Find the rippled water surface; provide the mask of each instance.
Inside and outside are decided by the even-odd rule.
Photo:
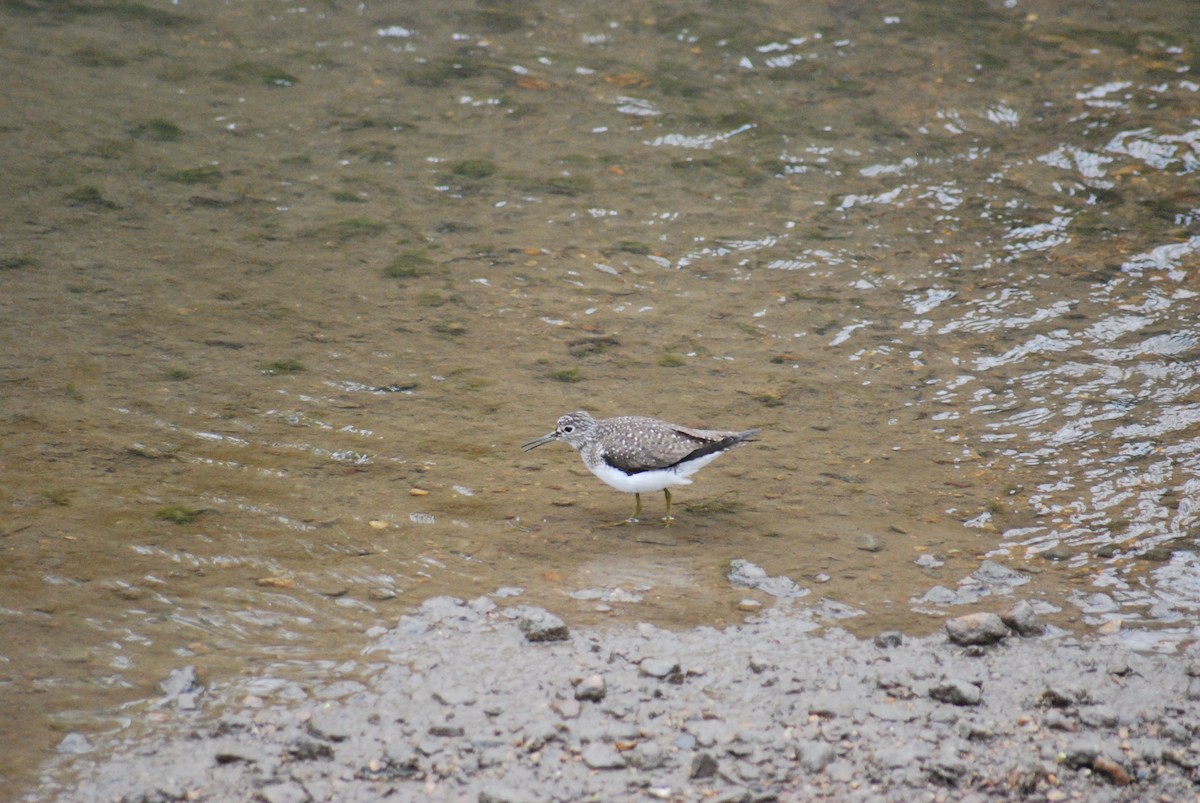
[[[935,629],[946,615],[1033,599],[1048,622],[1150,649],[1174,650],[1198,634],[1200,486],[1200,8],[1191,0],[1074,6],[1018,2],[731,4],[153,2],[115,3],[0,1],[5,192],[0,197],[0,740],[8,745],[0,770],[15,793],[68,733],[122,729],[170,670],[191,663],[214,677],[313,671],[359,652],[366,629],[387,624],[429,595],[517,594],[576,623],[650,621],[676,626],[738,622],[751,599],[862,632]],[[633,502],[595,480],[566,446],[518,449],[578,407],[602,416],[645,413],[687,424],[764,432],[677,491],[674,526],[657,526],[662,496],[648,493],[643,524],[611,529]],[[725,579],[731,559],[749,560],[779,581],[748,592]]]

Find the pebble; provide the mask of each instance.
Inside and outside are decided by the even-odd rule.
[[[807,595],[809,590],[801,587],[787,576],[771,577],[758,565],[743,559],[730,560],[730,566],[726,576],[733,587],[756,589],[780,598],[793,598]]]
[[[1045,630],[1045,626],[1039,620],[1032,604],[1026,600],[1021,600],[1001,616],[1003,623],[1012,630],[1022,637],[1028,637],[1042,634]]]
[[[675,677],[681,677],[681,669],[678,662],[669,659],[647,658],[639,662],[639,674],[660,679],[671,679]]]
[[[75,755],[91,752],[94,748],[88,738],[82,733],[73,731],[66,734],[56,747],[57,752],[64,754]]]
[[[711,753],[705,752],[699,752],[693,758],[689,772],[689,778],[693,780],[698,780],[713,777],[718,773],[719,765],[718,761]]]
[[[575,688],[574,695],[576,700],[597,701],[603,700],[607,693],[607,685],[605,679],[600,674],[593,674],[582,680]]]
[[[653,742],[641,742],[629,753],[629,763],[636,768],[643,770],[652,770],[663,766],[666,760],[666,754],[661,746]]]
[[[603,743],[594,742],[589,744],[582,750],[581,757],[585,764],[592,769],[615,769],[624,768],[626,764],[624,757],[612,745]]]
[[[1010,633],[1001,618],[997,614],[981,612],[963,615],[947,621],[945,627],[947,634],[952,642],[961,646],[974,645],[987,645],[995,643],[1006,637]]]
[[[159,687],[165,698],[170,699],[186,693],[198,693],[203,690],[203,685],[200,680],[199,674],[195,666],[189,665],[171,671],[165,679],[159,682]]]
[[[836,757],[836,751],[833,746],[826,742],[818,741],[810,741],[799,744],[797,748],[800,758],[801,766],[810,773],[815,774],[824,770]]]
[[[854,537],[854,544],[857,549],[873,553],[881,552],[884,548],[884,544],[881,538],[875,534],[867,533],[860,533]]]
[[[873,643],[880,648],[892,648],[901,646],[903,643],[903,634],[897,631],[885,631],[876,635],[873,640]]]
[[[565,623],[558,617],[544,610],[538,609],[529,609],[520,619],[518,625],[528,641],[536,643],[558,641],[566,641],[569,637],[569,631]]]
[[[978,706],[983,698],[980,688],[974,684],[967,681],[955,678],[944,680],[930,688],[929,696],[937,701],[960,706]]]

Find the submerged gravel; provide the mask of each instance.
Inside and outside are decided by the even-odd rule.
[[[44,784],[38,795],[65,801],[259,800],[280,803],[295,801],[461,800],[500,803],[599,800],[738,801],[822,799],[855,801],[1120,800],[1194,801],[1200,791],[1200,652],[1170,655],[1136,653],[1058,633],[962,646],[941,635],[912,639],[892,633],[869,641],[779,613],[721,632],[707,627],[676,634],[647,625],[611,631],[573,631],[546,612],[521,606],[501,610],[490,600],[436,598],[386,632],[374,633],[367,660],[388,659],[362,683],[341,679],[313,688],[249,679],[220,688],[202,688],[186,667],[163,685],[162,721],[76,757]],[[557,640],[531,640],[550,631]],[[1035,630],[1024,611],[1022,628]]]

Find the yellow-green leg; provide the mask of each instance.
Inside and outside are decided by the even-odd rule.
[[[666,509],[665,526],[669,526],[672,520],[671,514],[672,498],[669,489],[663,488],[666,502]]]
[[[602,525],[613,527],[636,523],[642,510],[642,502],[640,497],[640,493],[635,493],[635,501],[636,499],[635,510],[633,513],[628,519],[617,522],[610,525]]]

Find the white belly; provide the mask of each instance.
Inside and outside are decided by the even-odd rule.
[[[692,484],[689,476],[719,456],[722,452],[715,452],[671,469],[647,471],[629,475],[603,462],[590,469],[592,473],[610,486],[620,491],[630,493],[641,493],[662,490],[674,485]]]

